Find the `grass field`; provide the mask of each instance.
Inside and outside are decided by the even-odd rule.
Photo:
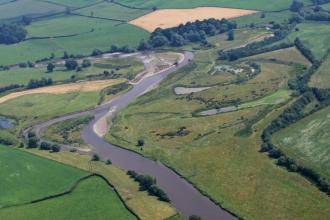
[[[77,80],[84,79],[90,76],[94,76],[101,75],[102,77],[104,71],[112,72],[122,78],[132,78],[144,70],[144,66],[142,62],[136,58],[129,57],[127,58],[121,58],[97,59],[91,61],[92,66],[88,68],[82,68],[82,71],[78,72],[74,70],[72,71],[67,71],[63,65],[57,65],[53,72],[49,73],[46,68],[45,64],[39,67],[31,68],[21,68],[10,70],[4,71],[0,71],[0,87],[4,87],[13,84],[20,84],[27,85],[31,79],[51,78],[56,82],[63,82],[70,81],[73,75]]]
[[[73,184],[76,181],[82,177],[87,175],[87,172],[42,158],[31,154],[7,147],[0,145],[0,174],[1,180],[0,185],[1,189],[0,194],[0,207],[21,204],[55,194],[61,193],[69,189]]]
[[[120,169],[115,166],[109,166],[102,162],[90,162],[90,157],[67,152],[61,152],[54,154],[39,150],[35,149],[27,150],[34,154],[54,160],[59,162],[65,164],[77,167],[84,170],[90,171],[90,168],[94,172],[102,175],[108,179],[115,187],[126,204],[129,207],[143,220],[156,220],[165,219],[176,214],[176,210],[168,203],[159,201],[156,197],[149,196],[147,192],[139,190],[139,186],[137,182],[133,181],[126,173],[126,172]]]
[[[120,46],[127,45],[132,47],[137,45],[141,39],[148,37],[148,33],[145,31],[129,24],[121,24],[120,22],[96,19],[77,16],[71,16],[67,17],[62,17],[36,22],[27,28],[30,38],[31,36],[38,37],[49,37],[76,34],[76,36],[56,38],[28,40],[17,44],[9,45],[0,45],[0,55],[3,57],[0,62],[0,65],[16,64],[21,62],[34,61],[46,57],[50,57],[51,53],[53,53],[58,57],[63,56],[63,52],[66,51],[71,54],[78,54],[89,55],[94,49],[109,50],[111,45],[114,44]],[[43,30],[48,29],[47,33]]]
[[[307,67],[311,65],[311,64],[295,47],[291,47],[291,48],[282,49],[273,51],[266,53],[253,56],[244,59],[255,60],[270,60],[282,62],[286,63],[290,63],[299,64],[303,65]]]
[[[227,99],[240,99],[241,103],[252,101],[245,104],[248,108],[233,112],[204,117],[194,117],[192,112],[205,108],[205,103],[197,99],[190,99],[191,95],[183,96],[176,96],[172,90],[176,85],[196,86],[226,81],[220,74],[211,75],[209,70],[215,65],[220,65],[211,51],[203,50],[197,51],[193,62],[182,70],[170,76],[155,90],[140,98],[117,115],[106,139],[111,142],[138,152],[168,165],[190,180],[197,187],[227,208],[246,219],[322,219],[330,213],[330,199],[309,182],[298,174],[290,173],[279,167],[265,155],[259,153],[260,137],[263,128],[282,111],[285,107],[274,106],[270,108],[259,103],[275,102],[280,97],[289,97],[289,91],[279,89],[287,88],[286,81],[298,72],[293,66],[269,62],[259,62],[262,71],[254,78],[240,85],[231,84],[227,86],[223,86],[223,90],[216,88],[194,94],[193,97],[200,97],[206,100],[219,99],[224,93],[228,93]],[[251,127],[251,134],[244,136],[235,136],[240,130]],[[142,138],[146,142],[143,151],[136,147],[136,142]],[[257,90],[256,95],[250,94],[249,89]],[[217,44],[222,45],[220,39]]]
[[[61,95],[51,94],[37,94],[24,96],[11,100],[0,105],[0,114],[10,116],[16,118],[19,122],[17,129],[19,129],[40,121],[48,119],[68,113],[82,110],[94,107],[98,104],[99,98],[100,97],[99,92],[72,92],[74,93],[59,94]]]
[[[308,167],[314,168],[318,173],[320,173],[330,181],[330,153],[329,142],[330,136],[328,132],[327,132],[330,127],[330,108],[328,107],[324,109],[311,115],[292,125],[287,128],[281,130],[273,135],[274,144],[282,150],[291,158],[297,161],[298,163]]]
[[[330,70],[329,72],[330,66],[330,56],[328,56],[326,60],[325,60],[317,71],[311,78],[309,85],[313,87],[321,88],[325,89],[330,88],[329,79],[330,81]]]
[[[298,30],[300,31],[293,32],[284,40],[280,42],[293,42],[297,36],[298,37],[299,37],[304,45],[311,50],[313,54],[316,58],[320,60],[327,52],[330,47],[328,43],[330,39],[330,27],[328,23],[316,22],[310,22],[306,23],[302,23],[297,25]]]
[[[22,206],[3,209],[0,209],[0,218],[10,220],[26,220],[33,219],[37,220],[48,219],[60,220],[73,219],[97,219],[102,220],[105,216],[109,219],[127,220],[136,219],[134,215],[127,210],[116,194],[103,179],[96,177],[92,177],[80,183],[71,194],[66,195],[36,203]]]
[[[288,21],[292,13],[292,12],[288,10],[283,10],[285,11],[277,12],[270,12],[264,13],[265,17],[263,18],[261,18],[262,12],[261,12],[254,14],[249,15],[242,17],[234,18],[233,20],[237,22],[238,26],[243,27],[246,25],[250,25],[252,23],[262,25],[266,25],[270,23],[268,22],[279,22],[279,23],[283,22]]]
[[[253,0],[249,1],[241,0],[234,1],[228,0],[220,0],[216,1],[210,0],[203,0],[205,1],[197,0],[188,1],[182,0],[173,0],[169,1],[155,0],[149,1],[151,0],[138,0],[134,1],[126,0],[118,0],[120,3],[131,6],[141,8],[150,8],[154,7],[161,8],[191,8],[203,6],[211,6],[220,7],[237,8],[257,10],[273,11],[285,9],[289,8],[291,2],[286,0],[280,0],[268,2],[265,5],[265,2],[260,0]],[[307,0],[303,0],[307,4],[311,4],[311,1]]]
[[[328,4],[324,4],[323,3],[322,8],[326,10],[330,10],[330,3],[326,3]]]
[[[75,11],[75,13],[76,13],[87,16],[92,16],[105,18],[112,19],[127,21],[134,19],[145,14],[149,12],[151,10],[143,10],[128,8],[112,3],[108,2],[104,2],[94,6],[82,9]]]
[[[65,121],[57,124],[52,125],[48,127],[43,131],[43,135],[44,139],[54,142],[81,148],[85,148],[89,147],[85,145],[83,140],[82,140],[80,132],[83,126],[93,119],[93,117],[89,116],[84,116],[86,117],[82,117]]]
[[[3,20],[13,20],[20,19],[22,16],[27,15],[25,16],[35,17],[54,13],[63,12],[65,11],[65,7],[51,4],[45,1],[29,0],[17,0],[19,1],[14,1],[7,4],[0,4],[0,21]]]
[[[75,1],[67,0],[49,0],[47,1],[53,3],[58,4],[69,7],[76,8],[86,7],[86,6],[94,4],[99,2],[103,2],[100,0],[73,0]]]

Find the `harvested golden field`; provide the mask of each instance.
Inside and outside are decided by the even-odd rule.
[[[86,81],[75,83],[65,84],[39,88],[35,89],[27,90],[19,92],[15,92],[7,95],[0,98],[0,104],[5,102],[16,98],[21,96],[33,94],[62,94],[77,91],[89,92],[102,90],[103,88],[123,82],[123,80],[119,79],[121,80],[104,80],[90,81]]]
[[[187,9],[164,9],[155,11],[146,15],[140,17],[129,22],[134,25],[144,29],[150,32],[154,31],[157,28],[169,28],[177,26],[188,22],[192,22],[198,20],[202,20],[212,18],[218,19],[227,18],[232,18],[252,14],[257,12],[253,10],[235,9],[226,8],[210,7],[197,7],[199,8]]]

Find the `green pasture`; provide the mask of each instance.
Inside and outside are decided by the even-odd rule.
[[[243,27],[246,25],[254,24],[259,25],[266,25],[270,23],[268,22],[276,22],[280,23],[283,22],[288,21],[292,13],[292,12],[288,10],[283,10],[285,11],[275,12],[268,12],[264,13],[265,17],[263,18],[261,18],[262,12],[260,12],[232,19],[233,20],[237,22],[238,26]]]
[[[330,180],[330,146],[329,142],[330,138],[330,135],[328,131],[330,128],[330,108],[328,107],[321,110],[284,129],[281,130],[273,135],[273,140],[275,145],[282,150],[291,158],[292,158],[302,165],[313,168],[319,173]]]
[[[14,1],[7,4],[0,4],[0,21],[3,20],[10,20],[19,19],[23,16],[37,17],[39,16],[56,13],[65,11],[65,7],[51,4],[45,1],[31,0],[16,0],[18,1]]]
[[[61,5],[68,7],[75,8],[88,7],[90,5],[95,4],[103,1],[101,0],[69,0],[48,0],[48,2]]]
[[[330,88],[330,56],[327,57],[327,58],[322,64],[316,72],[312,76],[309,85],[313,87],[321,88],[326,89]]]
[[[16,64],[17,63],[31,61],[48,57],[53,53],[58,57],[62,57],[65,50],[70,54],[76,54],[89,55],[95,49],[99,49],[105,51],[109,50],[112,44],[120,46],[127,45],[134,48],[142,38],[147,38],[149,34],[145,31],[129,24],[122,24],[118,22],[75,16],[71,16],[69,17],[62,17],[33,23],[32,25],[28,27],[29,36],[38,37],[79,34],[75,36],[58,38],[40,39],[28,40],[17,44],[7,45],[0,45],[0,55],[2,58],[0,61],[0,65]],[[46,32],[43,30],[49,30]]]
[[[32,204],[22,206],[3,209],[0,209],[0,218],[8,220],[32,220],[30,219],[39,220],[48,219],[65,220],[69,219],[72,220],[91,219],[102,220],[106,217],[107,219],[126,220],[137,219],[133,214],[129,212],[118,197],[114,190],[102,179],[98,177],[93,177],[83,181],[76,187],[72,193],[55,198]]]
[[[127,21],[134,19],[147,13],[151,11],[150,10],[146,10],[134,9],[121,6],[113,3],[108,2],[104,2],[91,7],[81,9],[74,12],[76,13],[87,16],[92,16],[105,18],[112,19]]]
[[[161,8],[191,8],[203,6],[225,7],[230,8],[236,8],[257,10],[270,11],[276,11],[286,9],[288,9],[292,1],[285,0],[269,1],[266,3],[261,0],[252,0],[248,1],[244,0],[236,0],[238,1],[226,0],[194,0],[189,1],[181,0],[173,0],[169,1],[155,0],[137,0],[133,1],[129,0],[117,0],[119,2],[126,5],[135,7],[140,8],[150,8],[154,7]],[[311,4],[311,1],[307,0],[303,0],[306,5]]]
[[[70,188],[73,184],[76,181],[82,177],[87,175],[87,172],[39,157],[31,154],[0,145],[0,175],[1,179],[0,186],[1,189],[0,194],[0,207],[21,204],[48,196],[64,192]],[[2,219],[6,218],[0,217]]]
[[[324,4],[323,3],[322,8],[326,10],[330,10],[330,3],[326,3],[328,4]]]

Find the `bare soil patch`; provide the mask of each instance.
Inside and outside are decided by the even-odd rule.
[[[227,18],[231,18],[238,17],[251,14],[257,12],[253,10],[235,9],[228,8],[208,7],[197,7],[199,8],[187,9],[161,9],[140,17],[129,22],[134,25],[144,29],[150,32],[154,31],[157,28],[169,28],[177,26],[181,24],[184,24],[190,21],[191,22],[198,20],[202,20],[212,18],[218,19]]]
[[[16,98],[21,96],[33,94],[40,94],[44,93],[53,94],[62,94],[70,92],[78,91],[87,92],[97,91],[101,90],[106,87],[122,82],[124,80],[99,80],[95,81],[85,81],[74,83],[45,87],[34,89],[18,92],[12,93],[7,95],[0,98],[0,104],[5,102]]]

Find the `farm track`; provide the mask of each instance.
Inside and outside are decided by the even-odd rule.
[[[151,75],[142,79],[128,92],[107,103],[101,105],[94,109],[66,115],[44,122],[38,124],[25,130],[22,134],[26,135],[29,130],[34,130],[40,138],[40,131],[49,126],[56,123],[86,115],[94,115],[95,119],[82,130],[82,137],[85,142],[91,146],[91,152],[77,151],[82,154],[98,154],[102,160],[110,159],[115,165],[125,170],[134,170],[141,174],[147,174],[156,177],[158,185],[165,190],[172,202],[170,203],[181,213],[187,217],[194,214],[201,216],[203,220],[234,219],[238,218],[222,208],[200,192],[177,172],[156,161],[146,158],[135,152],[111,144],[107,142],[101,137],[96,134],[94,128],[98,121],[112,111],[112,118],[120,110],[150,89],[159,84],[161,80],[170,74],[187,65],[193,57],[193,53],[189,52],[184,52],[184,57],[178,65],[174,65],[167,69],[161,71],[156,74]],[[65,150],[73,149],[68,146],[64,146]]]

